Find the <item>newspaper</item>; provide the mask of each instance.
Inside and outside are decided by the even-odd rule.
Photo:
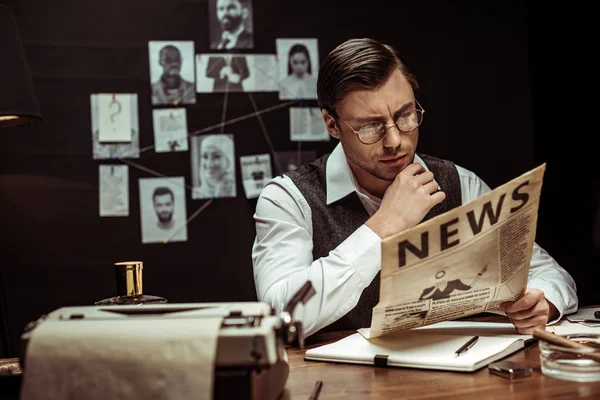
[[[543,164],[471,202],[436,217],[415,227],[383,240],[380,291],[380,301],[374,309],[370,330],[364,333],[368,339],[404,330],[484,312],[503,314],[499,306],[502,302],[515,300],[522,296],[526,287],[536,229],[539,200],[545,168]]]

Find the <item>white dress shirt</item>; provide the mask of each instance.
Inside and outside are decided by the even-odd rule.
[[[267,183],[258,200],[255,214],[256,236],[252,251],[254,275],[258,299],[270,305],[279,313],[294,293],[309,279],[317,292],[304,307],[298,307],[295,317],[301,319],[307,336],[332,323],[353,309],[357,304],[362,292],[373,281],[381,266],[381,238],[364,224],[325,257],[313,261],[313,231],[311,210],[306,200],[289,177],[282,175],[274,178]],[[527,287],[543,290],[546,298],[555,305],[561,315],[577,311],[578,302],[575,283],[571,277],[546,251],[534,243]],[[342,146],[338,144],[326,162],[326,183],[327,205],[339,200],[355,191],[368,212],[371,216],[378,210],[381,200],[369,194],[358,185],[347,162]],[[464,205],[492,189],[473,172],[456,165],[460,178],[462,201]],[[428,169],[422,159],[417,155],[414,160]]]
[[[236,47],[240,34],[244,31],[245,27],[244,24],[240,24],[240,25],[234,32],[224,31],[222,32],[222,36],[221,40],[217,46],[217,49],[221,50],[224,49],[232,49]]]

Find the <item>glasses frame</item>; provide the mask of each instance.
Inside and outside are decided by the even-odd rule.
[[[399,132],[405,133],[409,133],[414,131],[420,126],[423,121],[425,110],[415,98],[415,104],[421,109],[415,109],[417,108],[407,110],[400,115],[392,124],[384,124],[384,130],[379,139],[372,143],[366,143],[361,140],[359,130],[372,123],[367,123],[356,130],[346,121],[340,116],[339,117],[357,136],[358,140],[363,144],[368,145],[372,145],[378,143],[386,134],[388,129],[394,126],[398,129]],[[409,131],[404,131],[397,125],[396,120],[407,113],[411,112],[416,111],[420,113],[421,118],[419,124],[413,129]]]

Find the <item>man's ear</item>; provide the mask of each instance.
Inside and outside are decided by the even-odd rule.
[[[340,139],[340,133],[336,121],[329,111],[325,109],[322,110],[322,115],[327,129],[330,135],[335,138]]]
[[[249,15],[249,11],[247,7],[242,7],[242,17],[244,20],[248,18]]]

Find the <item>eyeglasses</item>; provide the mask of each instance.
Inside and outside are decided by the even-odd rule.
[[[365,125],[356,130],[347,122],[343,118],[339,117],[357,136],[360,142],[368,145],[376,143],[384,137],[388,128],[396,126],[398,130],[404,133],[410,133],[419,127],[423,120],[423,115],[425,111],[418,102],[419,101],[415,100],[416,104],[421,109],[414,109],[406,111],[397,117],[393,124],[386,124],[382,122],[374,122]]]

